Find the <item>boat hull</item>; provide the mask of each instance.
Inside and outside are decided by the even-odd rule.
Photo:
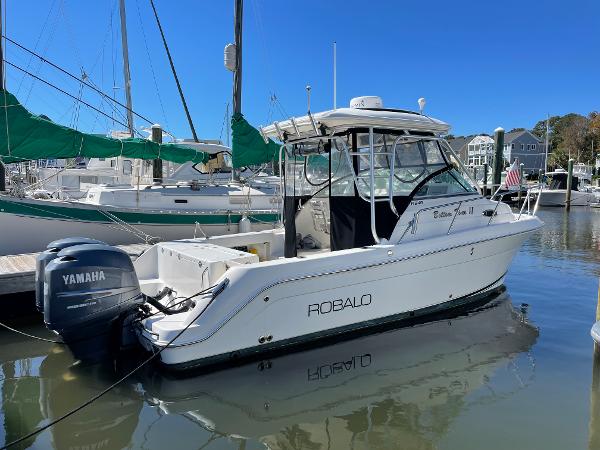
[[[522,222],[536,222],[519,226],[509,234],[498,235],[502,230],[507,231],[511,223],[488,227],[489,238],[473,241],[468,231],[433,239],[425,247],[422,242],[389,246],[378,246],[331,253],[311,261],[296,260],[291,264],[282,263],[276,272],[270,266],[232,273],[228,287],[200,315],[186,332],[187,336],[164,349],[160,356],[163,363],[173,369],[185,369],[292,346],[379,327],[387,323],[413,320],[467,304],[478,299],[480,294],[499,288],[514,256],[529,233],[542,224],[538,219],[532,218]],[[180,329],[173,322],[171,332],[163,334],[147,322],[141,334],[141,343],[148,348],[161,349]],[[349,262],[360,265],[348,266]]]
[[[551,206],[564,207],[566,203],[566,190],[562,189],[556,190],[541,190],[543,192],[536,194],[540,196],[539,201],[539,206]],[[571,206],[587,206],[594,201],[594,196],[592,193],[577,191],[571,191]]]
[[[7,200],[0,198],[0,228],[2,235],[0,242],[0,255],[20,254],[43,251],[49,242],[71,236],[81,236],[97,239],[112,245],[140,243],[150,236],[160,241],[192,238],[205,234],[209,236],[236,233],[239,229],[238,223],[242,216],[240,212],[234,211],[229,214],[156,212],[150,213],[121,212],[117,209],[104,208],[117,219],[115,221],[101,213],[99,207],[83,207],[65,202],[54,202],[24,199]],[[274,228],[277,214],[261,214],[253,215],[250,210],[249,216],[253,222],[251,227],[256,231]]]

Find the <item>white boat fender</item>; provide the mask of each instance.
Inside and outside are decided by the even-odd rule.
[[[590,333],[592,337],[596,343],[600,344],[600,321],[597,321],[592,327]]]
[[[252,225],[250,220],[245,213],[244,213],[238,224],[239,226],[239,233],[248,233],[252,231]]]

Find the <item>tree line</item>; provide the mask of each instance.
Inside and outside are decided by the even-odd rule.
[[[600,146],[600,112],[594,111],[585,116],[573,112],[562,116],[551,116],[549,120],[549,137],[550,148],[549,165],[566,167],[569,159],[572,158],[577,162],[593,164],[597,153],[596,149]],[[539,120],[531,131],[535,135],[544,141],[546,132],[546,120]]]

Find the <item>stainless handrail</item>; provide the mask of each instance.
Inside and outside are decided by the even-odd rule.
[[[376,227],[375,204],[375,190],[374,153],[374,140],[373,129],[372,126],[369,130],[369,149],[370,171],[370,218],[371,232],[373,237],[376,244],[380,244],[380,239],[377,233]]]
[[[388,185],[388,199],[390,208],[395,215],[399,218],[400,217],[394,203],[394,186],[395,166],[395,162],[396,156],[395,151],[390,153],[389,152],[390,157],[389,166],[390,171]]]
[[[449,227],[446,234],[449,235],[452,227],[454,223],[463,202],[464,201],[460,201],[457,208],[456,207],[455,212]]]

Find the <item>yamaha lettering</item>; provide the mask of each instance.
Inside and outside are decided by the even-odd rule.
[[[321,315],[344,310],[350,308],[352,309],[370,305],[372,301],[372,297],[371,294],[365,294],[360,297],[348,297],[344,299],[337,299],[330,301],[326,301],[319,303],[308,305],[308,317]]]
[[[65,275],[62,275],[65,285],[79,284],[83,283],[87,283],[106,280],[105,276],[104,271],[92,271],[94,272],[77,273]]]

